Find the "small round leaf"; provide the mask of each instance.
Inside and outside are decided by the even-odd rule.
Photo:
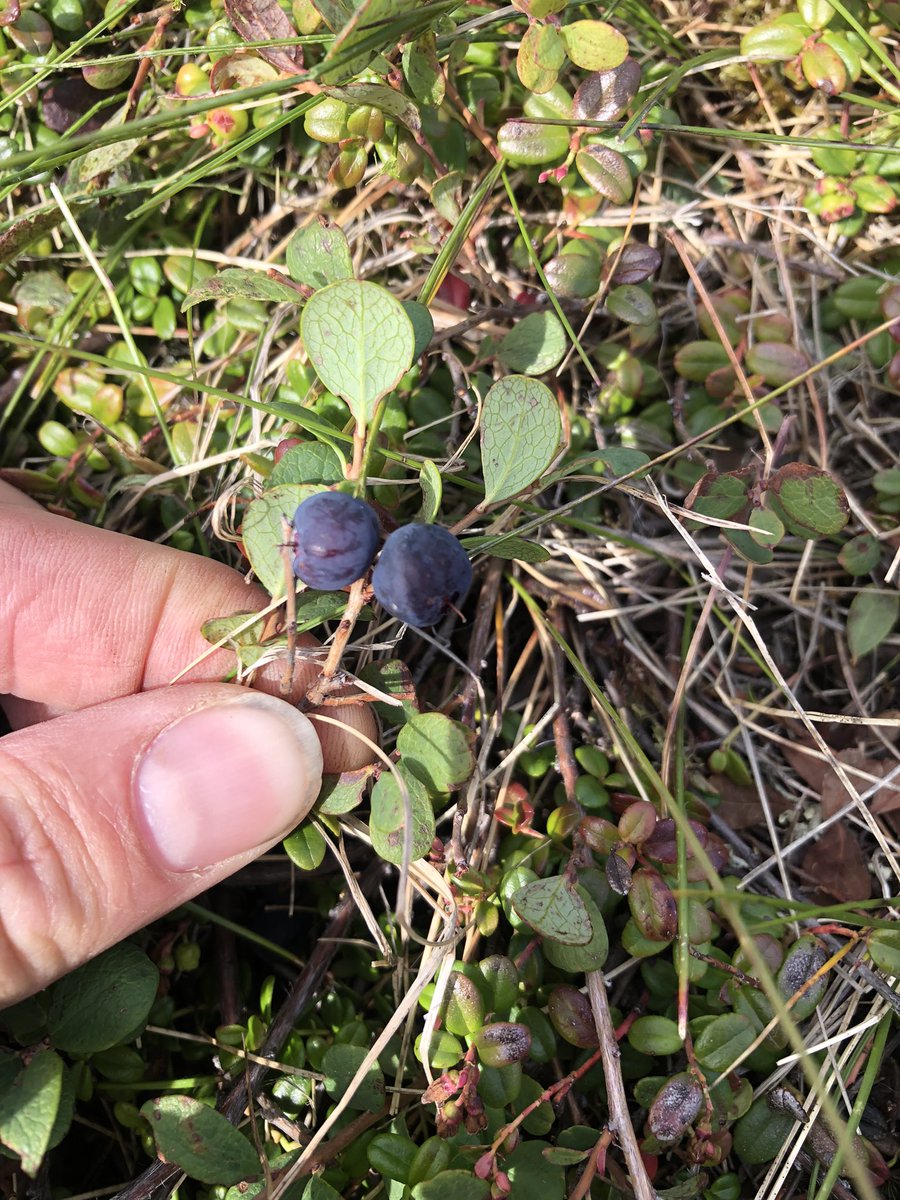
[[[580,20],[563,27],[561,31],[567,53],[572,62],[583,69],[594,72],[607,71],[619,66],[628,55],[628,40],[617,30],[605,22],[593,20]]]

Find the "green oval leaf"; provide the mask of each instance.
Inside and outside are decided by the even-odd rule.
[[[878,647],[891,633],[900,614],[900,593],[871,585],[858,591],[850,605],[847,621],[847,638],[853,662]]]
[[[286,584],[283,551],[286,538],[284,520],[290,523],[299,504],[311,495],[325,489],[316,485],[282,484],[268,490],[247,507],[241,529],[241,539],[256,576],[274,599],[284,595]]]
[[[559,33],[553,25],[536,23],[530,25],[522,39],[517,55],[517,72],[522,85],[532,92],[541,94],[550,90],[556,82],[559,71],[565,60],[565,49]]]
[[[579,150],[575,159],[576,168],[587,183],[599,194],[615,204],[624,204],[631,196],[633,189],[633,182],[628,164],[623,155],[609,147],[593,145]]]
[[[759,508],[753,510],[749,517],[748,523],[751,527],[750,537],[760,546],[769,549],[777,545],[785,535],[785,529],[783,524],[776,514],[764,509]]]
[[[565,875],[543,879],[527,884],[513,895],[511,903],[518,916],[540,934],[568,946],[583,946],[589,942],[593,934],[591,920],[584,902],[577,889]]]
[[[53,1050],[39,1050],[8,1087],[0,1088],[0,1142],[7,1148],[20,1156],[22,1170],[33,1178],[39,1169],[45,1153],[50,1145],[62,1097],[64,1077],[64,1062]],[[21,1060],[16,1057],[13,1062],[20,1065]]]
[[[762,376],[766,383],[774,387],[786,384],[807,370],[810,365],[809,360],[805,354],[791,346],[776,342],[760,342],[751,347],[746,353],[745,362],[751,371]]]
[[[881,544],[876,538],[866,532],[856,536],[844,545],[838,555],[838,560],[845,571],[854,576],[866,575],[875,569],[881,559]]]
[[[551,556],[549,550],[537,543],[512,535],[494,537],[485,535],[461,539],[464,548],[471,554],[482,552],[497,558],[535,563],[547,561]]]
[[[416,1144],[408,1137],[389,1132],[378,1134],[368,1143],[367,1156],[370,1167],[383,1177],[403,1183],[407,1182],[410,1168],[417,1151]]]
[[[712,372],[729,365],[730,360],[725,349],[721,344],[709,341],[694,341],[684,344],[675,355],[674,364],[676,372],[683,378],[693,382],[704,383]]]
[[[752,473],[745,468],[740,471],[720,474],[714,471],[708,473],[703,476],[689,498],[688,506],[701,515],[726,520],[740,520],[750,503],[750,490],[753,484]]]
[[[55,983],[49,988],[48,1031],[55,1047],[72,1053],[89,1054],[115,1045],[141,1028],[155,998],[159,980],[158,969],[138,946],[128,941],[118,944]]]
[[[894,929],[878,929],[873,932],[868,942],[868,952],[874,964],[887,974],[900,978],[900,930]]]
[[[527,375],[539,375],[551,370],[562,360],[566,349],[566,336],[562,324],[552,312],[538,312],[527,315],[508,333],[504,336],[498,347],[497,355],[510,370]]]
[[[835,288],[832,297],[833,304],[841,315],[857,321],[878,320],[881,310],[880,298],[885,285],[881,278],[866,275],[852,278],[844,281]]]
[[[359,426],[368,424],[380,399],[395,387],[412,362],[414,347],[413,325],[401,304],[384,289],[375,284],[348,279],[334,283],[316,292],[306,304],[301,320],[301,336],[310,359],[324,385],[346,401]]]
[[[444,1170],[432,1178],[418,1183],[412,1190],[413,1200],[487,1200],[490,1192],[488,1181],[479,1179],[468,1170],[460,1169]]]
[[[330,446],[322,443],[307,442],[289,448],[274,466],[266,481],[266,490],[285,484],[308,485],[322,485],[340,482],[344,477],[344,464],[338,452]]]
[[[168,1095],[147,1101],[140,1110],[150,1123],[159,1154],[167,1162],[175,1164],[190,1177],[206,1184],[228,1186],[260,1175],[260,1163],[256,1152],[251,1144],[224,1116],[208,1106],[186,1095]]]
[[[614,288],[607,296],[606,307],[613,316],[631,325],[646,326],[653,325],[658,318],[656,307],[650,295],[639,286],[630,284],[625,284]]]
[[[315,804],[315,812],[324,815],[341,815],[355,809],[362,801],[365,790],[374,770],[372,764],[354,771],[346,772],[339,775],[331,774],[324,774],[321,788]]]
[[[545,958],[550,964],[567,973],[576,973],[602,968],[609,953],[609,941],[603,917],[595,901],[585,887],[580,884],[576,887],[576,892],[584,904],[592,929],[592,936],[587,944],[578,946],[566,944],[554,938],[545,938],[542,944],[542,950]]]
[[[427,523],[433,523],[439,511],[442,494],[442,478],[439,470],[431,459],[425,459],[421,465],[419,482],[423,497],[423,502],[420,514],[421,520]]]
[[[558,402],[545,384],[522,375],[511,375],[492,385],[485,398],[481,423],[481,452],[486,504],[493,504],[516,495],[538,479],[556,457],[563,434]]]
[[[291,278],[300,283],[316,289],[353,276],[352,260],[348,241],[342,229],[322,215],[315,220],[296,232],[288,243],[286,251],[286,265]]]
[[[379,110],[415,134],[421,132],[421,119],[417,105],[400,91],[385,84],[365,82],[357,82],[342,86],[329,87],[324,89],[327,95],[340,100],[354,108],[361,106],[370,106]]]
[[[502,124],[497,136],[498,148],[512,165],[541,165],[560,160],[568,151],[571,131],[563,126],[538,125],[526,120],[514,119]]]
[[[186,311],[199,302],[206,300],[225,300],[238,297],[248,299],[300,305],[304,303],[304,295],[287,281],[281,282],[284,277],[274,278],[264,272],[240,268],[227,268],[192,288],[181,305],[181,312]]]
[[[399,785],[392,772],[384,771],[371,791],[370,833],[373,848],[380,858],[399,866],[404,861],[405,843],[409,839],[409,858],[413,860],[423,857],[431,848],[435,834],[434,814],[427,790],[422,782],[400,767],[400,772],[409,792],[409,811],[406,805]]]
[[[827,472],[803,463],[789,463],[772,474],[768,482],[767,500],[790,531],[798,536],[810,539],[833,536],[844,528],[849,518],[848,504],[840,484]]]
[[[316,869],[324,859],[327,847],[324,836],[316,826],[306,821],[283,840],[283,848],[290,859],[300,870],[309,871]]]
[[[439,713],[417,713],[410,718],[398,734],[397,747],[403,765],[434,794],[446,793],[459,787],[469,779],[476,764],[472,748],[473,734],[469,728]]]
[[[742,55],[754,61],[764,62],[787,61],[798,55],[811,31],[810,27],[801,25],[790,26],[774,24],[770,21],[756,26],[743,36],[740,45],[740,51]]]
[[[602,21],[580,20],[563,27],[561,31],[567,53],[572,62],[583,69],[594,72],[608,71],[619,66],[628,55],[628,43],[626,38],[612,26]]]
[[[711,1071],[720,1072],[728,1068],[733,1061],[751,1045],[755,1038],[755,1030],[748,1017],[735,1013],[718,1016],[705,1026],[694,1042],[695,1055],[700,1063]]]
[[[428,347],[434,334],[434,324],[429,310],[422,304],[413,300],[405,300],[400,302],[403,309],[412,324],[414,339],[413,360],[418,359]]]
[[[671,1019],[663,1016],[647,1015],[636,1019],[628,1031],[628,1041],[637,1050],[642,1053],[655,1056],[666,1056],[678,1053],[682,1049],[683,1041],[678,1031],[677,1023]]]
[[[429,107],[439,106],[444,99],[445,89],[445,82],[436,52],[436,34],[430,30],[415,42],[409,42],[403,47],[402,54],[403,71],[410,89],[420,103]]]
[[[336,1101],[344,1096],[353,1078],[367,1056],[368,1050],[363,1047],[337,1043],[328,1048],[323,1058],[321,1069],[325,1075],[324,1086],[329,1095]],[[350,1109],[378,1112],[384,1106],[385,1094],[384,1077],[378,1065],[373,1062],[347,1104]]]

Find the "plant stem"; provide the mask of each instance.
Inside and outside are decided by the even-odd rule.
[[[620,1052],[611,1020],[605,981],[601,970],[587,972],[587,986],[600,1044],[610,1116],[608,1128],[618,1141],[623,1153],[636,1200],[657,1200],[657,1195],[647,1174],[630,1117],[620,1064]]]

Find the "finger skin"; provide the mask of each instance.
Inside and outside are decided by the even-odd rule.
[[[14,729],[169,683],[196,659],[201,658],[178,682],[220,681],[234,669],[234,653],[224,649],[213,652],[199,630],[210,618],[263,609],[269,602],[264,591],[221,563],[49,514],[13,488],[0,482],[0,557],[5,585],[0,589],[0,692],[9,694],[3,705]],[[373,755],[361,740],[332,729],[322,736],[327,772],[349,771],[372,761]],[[291,698],[299,701],[318,675],[321,660],[316,639],[301,635]],[[370,705],[324,710],[375,741],[378,729]],[[278,696],[283,663],[273,662],[255,676],[254,687]]]
[[[219,684],[189,684],[107,702],[0,738],[0,1008],[24,997],[237,870],[278,840],[270,837],[247,851],[200,870],[172,871],[163,866],[136,804],[133,782],[134,765],[161,731],[188,713],[231,699],[234,688]],[[286,834],[301,817],[306,798],[280,835]],[[255,796],[247,795],[248,812],[252,812]]]
[[[6,584],[0,592],[0,691],[47,706],[50,712],[70,711],[168,683],[200,655],[209,655],[183,677],[186,681],[221,680],[234,667],[234,656],[225,649],[208,654],[210,647],[199,631],[209,618],[265,608],[268,598],[260,588],[247,585],[236,571],[211,560],[58,517],[38,508],[9,502],[9,487],[0,488],[0,556]],[[315,661],[300,663],[300,688],[308,687],[319,671]],[[315,640],[302,638],[301,645],[315,647]]]

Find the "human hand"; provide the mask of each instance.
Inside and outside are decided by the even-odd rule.
[[[14,731],[0,740],[0,1007],[21,999],[240,868],[278,841],[305,816],[317,796],[323,771],[347,771],[372,760],[367,746],[350,732],[310,720],[276,694],[281,668],[277,663],[254,690],[219,682],[234,663],[226,650],[211,654],[172,688],[164,685],[208,649],[199,628],[210,617],[265,606],[268,597],[223,564],[53,516],[7,485],[0,482],[0,554],[5,582],[0,599],[0,697]],[[374,738],[374,719],[367,705],[329,707],[328,715]],[[316,662],[299,662],[294,687],[299,699],[319,672]]]

